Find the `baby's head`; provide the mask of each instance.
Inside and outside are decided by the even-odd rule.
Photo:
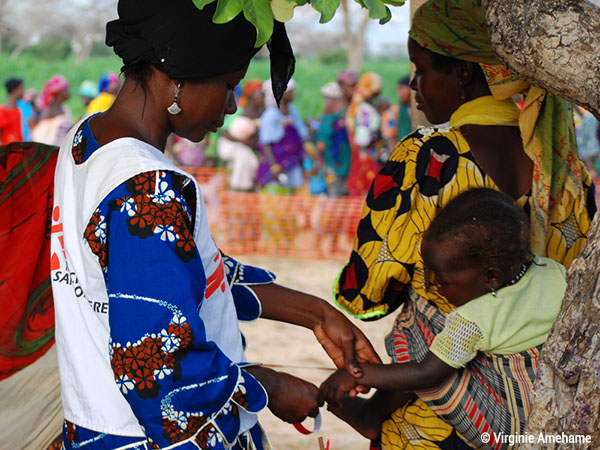
[[[511,281],[519,272],[523,266],[532,260],[529,244],[529,229],[528,220],[523,210],[517,206],[511,198],[500,192],[485,188],[477,188],[465,192],[450,201],[436,216],[423,236],[421,247],[421,252],[425,265],[434,275],[434,282],[439,292],[455,305],[459,306],[488,292],[495,292]]]

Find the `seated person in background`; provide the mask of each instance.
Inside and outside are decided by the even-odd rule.
[[[320,394],[330,405],[334,413],[367,436],[377,435],[383,422],[397,404],[392,401],[391,409],[365,399],[342,397],[359,385],[407,394],[419,391],[419,396],[443,390],[458,378],[457,371],[469,364],[485,386],[490,385],[513,397],[496,401],[520,401],[528,414],[529,406],[527,400],[537,372],[536,348],[545,342],[560,310],[566,286],[564,267],[551,259],[535,256],[530,251],[528,220],[523,211],[506,194],[487,188],[477,188],[465,192],[454,198],[438,213],[425,233],[421,245],[421,253],[428,271],[425,280],[432,283],[456,308],[446,317],[445,326],[435,337],[422,361],[383,365],[362,365],[364,376],[356,381],[343,370],[338,370],[321,385]],[[521,366],[518,372],[510,369],[514,354],[521,354],[529,363]],[[495,409],[491,407],[487,410],[479,409],[493,427]],[[468,427],[457,431],[472,443],[471,432],[479,432]],[[515,418],[514,430],[524,430],[524,423]],[[444,419],[443,413],[438,413],[439,418]]]
[[[240,191],[253,191],[255,187],[256,177],[258,166],[258,159],[255,153],[255,149],[257,142],[257,133],[258,129],[255,121],[245,116],[236,116],[229,126],[228,133],[235,140],[231,140],[224,136],[220,136],[217,149],[219,158],[227,162],[228,182],[228,188]]]

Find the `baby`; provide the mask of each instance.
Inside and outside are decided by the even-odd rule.
[[[344,370],[338,370],[321,385],[320,396],[327,401],[333,412],[367,437],[375,437],[387,415],[401,405],[398,399],[410,399],[410,394],[437,387],[461,368],[467,366],[481,352],[502,355],[520,353],[544,343],[559,312],[566,287],[564,267],[550,259],[536,256],[530,252],[528,221],[523,211],[506,195],[492,189],[478,188],[463,193],[452,200],[440,211],[424,234],[421,245],[421,254],[428,274],[425,278],[456,307],[446,318],[444,329],[433,339],[428,352],[422,361],[388,365],[362,364],[363,376],[358,379],[352,377]],[[382,405],[380,397],[377,406],[368,404],[370,400],[341,398],[347,393],[354,394],[357,384],[393,392],[387,401],[396,405]],[[508,377],[504,371],[498,370],[498,377]]]

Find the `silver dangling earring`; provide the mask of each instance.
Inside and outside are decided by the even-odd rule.
[[[175,89],[174,97],[174,101],[173,102],[167,109],[168,112],[173,115],[177,115],[181,113],[181,111],[182,111],[177,102],[180,89],[181,85],[182,84],[178,83]]]
[[[497,297],[497,293],[493,287],[491,289],[491,293],[493,297]]]

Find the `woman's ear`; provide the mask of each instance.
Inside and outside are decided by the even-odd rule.
[[[505,281],[505,277],[503,271],[496,267],[492,267],[487,269],[485,277],[486,277],[486,283],[490,291],[494,290],[495,291],[499,289],[503,286]]]

